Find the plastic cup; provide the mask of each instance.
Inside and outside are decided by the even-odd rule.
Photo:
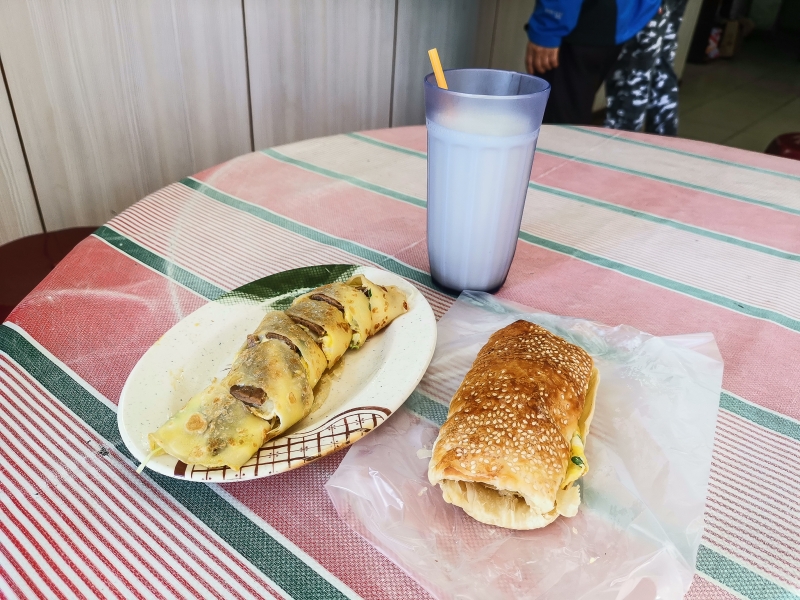
[[[426,76],[424,82],[428,144],[428,176],[427,239],[431,274],[437,285],[454,290],[495,291],[504,283],[514,256],[538,135],[550,89],[549,83],[537,77],[514,72],[484,69],[446,70],[447,90],[438,87],[433,74]]]

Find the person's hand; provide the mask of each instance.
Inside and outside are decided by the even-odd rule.
[[[528,42],[526,54],[526,68],[528,73],[532,75],[538,73],[542,74],[557,67],[559,63],[558,59],[559,47],[551,48],[544,47]]]

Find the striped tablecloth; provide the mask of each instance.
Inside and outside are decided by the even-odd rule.
[[[306,467],[267,479],[217,486],[183,482],[147,473],[139,477],[117,431],[115,409],[125,378],[146,349],[182,317],[228,290],[277,271],[318,263],[370,263],[398,273],[418,285],[440,317],[454,300],[431,287],[425,244],[426,138],[423,126],[313,139],[244,156],[169,186],[140,201],[79,245],[15,310],[0,331],[0,596],[29,598],[122,597],[426,598],[427,592],[339,520],[322,486],[341,460],[342,452]],[[584,128],[542,128],[519,243],[508,281],[497,295],[549,312],[632,326],[656,335],[712,331],[726,363],[702,542],[689,598],[800,599],[800,176],[800,163],[701,143]]]

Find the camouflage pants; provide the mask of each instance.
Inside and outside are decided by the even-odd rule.
[[[678,80],[673,68],[677,47],[677,36],[687,0],[664,0],[659,11],[641,31],[624,45],[614,67],[606,80],[607,109],[605,127],[634,131],[644,131],[665,135],[677,135],[678,119]]]

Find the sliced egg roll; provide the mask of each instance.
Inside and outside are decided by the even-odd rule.
[[[373,322],[369,299],[363,292],[352,286],[342,283],[331,283],[318,288],[297,298],[295,304],[307,299],[325,302],[341,311],[352,332],[350,347],[356,349],[360,347],[373,332]]]
[[[301,356],[308,375],[309,384],[313,388],[319,380],[327,366],[326,356],[308,331],[294,322],[283,312],[270,312],[263,319],[254,333],[248,336],[248,345],[268,339],[275,339],[283,342]]]
[[[308,414],[313,403],[313,395],[306,370],[299,355],[281,340],[267,339],[264,341],[243,349],[237,356],[229,373],[223,380],[223,384],[229,388],[230,394],[248,406],[252,413],[271,424],[271,429],[268,435],[268,440],[281,434]]]
[[[399,316],[407,312],[408,307],[405,295],[397,286],[381,286],[374,283],[362,275],[356,275],[348,281],[347,285],[352,286],[361,291],[368,297],[372,316],[373,334],[381,330]]]
[[[327,360],[329,369],[337,362],[350,346],[352,332],[341,311],[328,303],[306,298],[294,304],[284,312],[296,323],[306,328],[320,346]]]
[[[210,468],[228,466],[236,470],[249,460],[268,438],[271,427],[269,423],[255,416],[238,400],[230,395],[222,383],[215,380],[210,386],[195,396],[176,414],[154,433],[149,434],[148,438],[151,450],[160,449],[188,464],[199,464]]]

